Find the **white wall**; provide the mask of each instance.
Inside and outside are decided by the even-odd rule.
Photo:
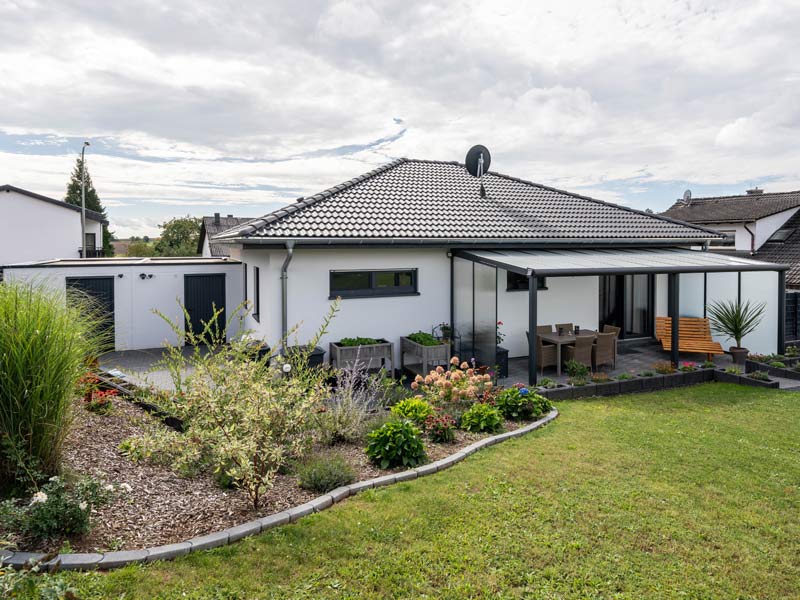
[[[547,290],[538,291],[537,318],[538,324],[543,325],[570,322],[584,328],[597,329],[599,318],[599,277],[555,277],[547,278]],[[506,271],[498,269],[498,319],[504,323],[501,329],[506,335],[502,345],[509,350],[509,357],[527,356],[529,352],[525,333],[528,329],[528,291],[506,291]]]
[[[242,268],[239,263],[159,265],[155,264],[125,265],[17,268],[5,270],[5,276],[9,281],[22,280],[40,283],[61,291],[66,291],[66,277],[115,276],[115,350],[145,349],[161,347],[166,340],[175,345],[179,340],[167,323],[152,311],[157,309],[174,321],[183,323],[183,315],[178,302],[184,300],[184,275],[221,273],[226,275],[226,318],[242,301]],[[152,278],[140,279],[139,273],[152,274]]]
[[[0,265],[60,258],[75,258],[79,256],[78,250],[82,245],[80,212],[59,206],[12,191],[0,193],[0,206],[3,212],[3,217],[0,221]],[[102,246],[102,224],[87,218],[87,232],[96,234],[98,248]]]
[[[800,209],[794,208],[758,220],[755,225],[755,246],[757,250]]]
[[[418,268],[418,296],[406,296],[342,299],[339,313],[332,323],[328,334],[321,341],[320,346],[328,352],[328,343],[346,337],[362,336],[387,339],[395,344],[395,359],[399,367],[399,338],[419,330],[430,332],[433,326],[450,320],[450,262],[445,249],[295,249],[288,273],[288,327],[300,324],[297,335],[298,343],[305,343],[313,336],[330,306],[329,271],[334,270]],[[241,259],[248,267],[248,299],[253,301],[253,267],[260,267],[261,300],[260,323],[248,316],[246,327],[273,346],[280,341],[281,333],[281,298],[280,270],[287,253],[283,250],[243,249]]]

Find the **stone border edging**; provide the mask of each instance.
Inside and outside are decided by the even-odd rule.
[[[170,560],[189,553],[223,546],[282,525],[294,522],[304,516],[324,510],[364,490],[381,487],[430,475],[451,467],[481,449],[526,434],[547,424],[559,416],[559,411],[554,408],[547,416],[518,429],[482,439],[443,459],[412,469],[382,476],[340,487],[301,505],[213,533],[193,538],[186,541],[139,550],[117,551],[105,553],[73,553],[61,554],[43,563],[42,568],[49,571],[62,570],[107,570],[119,568],[131,564],[149,563],[159,560]],[[32,561],[40,561],[47,556],[43,553],[19,552],[0,550],[0,565],[20,569]]]

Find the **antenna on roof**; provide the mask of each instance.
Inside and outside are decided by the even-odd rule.
[[[683,201],[686,206],[687,206],[691,205],[692,195],[691,189],[687,189],[683,194]]]
[[[486,198],[486,191],[482,181],[482,177],[489,169],[491,162],[491,156],[489,151],[484,145],[474,145],[468,152],[465,159],[465,166],[467,171],[473,176],[477,178],[481,181],[480,186],[480,198]]]

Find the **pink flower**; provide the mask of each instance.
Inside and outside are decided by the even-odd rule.
[[[459,358],[455,356],[451,358],[450,363],[452,365],[457,366],[459,363]]]
[[[410,386],[412,390],[417,390],[419,387],[419,385],[417,381],[413,381]]]
[[[465,370],[469,368],[469,365],[466,361],[461,363],[460,368],[463,370]]]
[[[436,368],[436,372],[439,374],[443,374],[444,372],[444,368],[441,366],[437,366]]]

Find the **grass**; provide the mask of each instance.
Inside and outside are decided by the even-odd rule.
[[[660,393],[561,403],[562,417],[541,431],[479,453],[445,473],[362,494],[324,512],[235,545],[148,567],[131,567],[106,574],[70,574],[84,598],[531,598],[796,598],[800,576],[800,452],[797,441],[800,395],[717,383]]]

